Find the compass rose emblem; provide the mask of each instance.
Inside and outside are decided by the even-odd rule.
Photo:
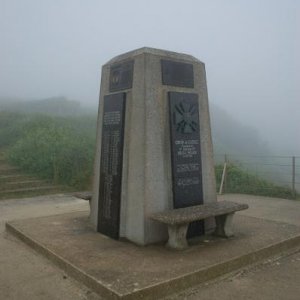
[[[198,124],[198,118],[196,105],[187,103],[181,102],[176,105],[175,106],[175,110],[173,115],[175,124],[176,126],[176,131],[183,134],[187,133],[192,133],[196,131]]]

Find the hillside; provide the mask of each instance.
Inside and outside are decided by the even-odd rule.
[[[88,188],[91,182],[96,138],[96,124],[97,116],[94,109],[93,113],[87,114],[88,110],[82,108],[78,102],[70,101],[64,98],[52,98],[39,101],[22,102],[18,107],[13,102],[4,110],[2,105],[0,112],[0,150],[5,151],[6,159],[12,164],[31,174],[58,184],[62,184],[79,188]],[[274,186],[265,181],[261,181],[259,177],[279,183],[288,180],[273,166],[275,161],[268,161],[267,168],[264,160],[258,163],[263,166],[259,170],[257,161],[246,162],[241,160],[240,156],[252,156],[256,154],[270,156],[269,150],[260,138],[256,131],[241,124],[231,116],[215,105],[211,105],[212,132],[214,145],[215,160],[219,167],[216,171],[221,172],[225,153],[229,155],[230,162],[240,167],[245,176],[236,176],[234,177],[253,178],[247,175],[254,174],[258,180],[251,180],[251,184],[259,185],[260,193],[269,193]],[[250,187],[257,194],[258,189]],[[243,184],[241,189],[245,190]]]
[[[231,115],[213,103],[210,103],[210,109],[213,141],[214,147],[214,152],[217,154],[228,154],[251,155],[260,154],[269,155],[270,153],[268,147],[264,142],[255,129],[246,126],[242,124]],[[64,97],[53,97],[48,99],[25,101],[21,101],[17,99],[8,99],[0,98],[0,111],[19,113],[19,118],[24,118],[23,114],[44,114],[52,116],[78,116],[88,114],[94,115],[95,120],[97,108],[89,109],[77,101],[69,100]]]
[[[82,107],[79,101],[70,100],[64,97],[52,97],[47,99],[23,101],[19,99],[12,99],[0,98],[0,111],[3,111],[26,114],[44,114],[54,116],[77,116],[81,114],[85,114],[88,113],[88,109]]]
[[[214,152],[220,154],[224,154],[224,153],[236,155],[270,155],[270,151],[267,144],[263,141],[258,131],[251,127],[245,125],[240,122],[235,118],[227,112],[211,102],[210,107],[211,121],[213,142],[214,146]]]

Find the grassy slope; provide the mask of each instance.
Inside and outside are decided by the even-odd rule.
[[[19,114],[1,113],[0,118],[3,122],[0,133],[1,148],[6,147],[7,157],[11,163],[30,173],[35,174],[43,178],[59,183],[84,188],[88,186],[91,180],[92,168],[94,156],[95,140],[95,131],[96,121],[94,116],[70,117],[54,117],[38,115],[25,116]]]
[[[58,183],[65,184],[82,188],[89,188],[91,180],[95,145],[96,119],[96,115],[81,115],[73,117],[67,114],[62,117],[23,113],[7,112],[0,112],[0,148],[7,148],[8,157],[10,162],[20,167],[27,172],[31,173]],[[226,186],[226,191],[228,192],[253,194],[287,198],[291,198],[291,191],[289,188],[279,187],[267,181],[250,174],[233,165],[228,168],[228,178]],[[222,166],[216,167],[217,182],[219,183],[221,178]],[[66,110],[68,113],[68,108],[66,105]],[[220,141],[220,146],[224,142]],[[222,128],[221,125],[216,128]],[[252,140],[256,140],[253,136]],[[217,140],[214,144],[218,144]]]

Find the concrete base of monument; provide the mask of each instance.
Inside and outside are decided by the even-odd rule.
[[[163,296],[172,294],[205,281],[212,279],[271,256],[296,248],[300,246],[300,227],[294,225],[249,217],[237,214],[234,219],[235,237],[224,239],[207,236],[203,238],[190,241],[190,247],[183,251],[171,251],[163,245],[155,245],[140,247],[125,241],[116,241],[93,231],[89,225],[87,212],[78,212],[53,216],[7,222],[6,229],[64,269],[67,273],[97,292],[106,299],[157,299]]]

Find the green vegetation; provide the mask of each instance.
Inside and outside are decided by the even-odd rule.
[[[79,103],[61,98],[52,98],[39,101],[19,102],[0,102],[5,111],[0,111],[0,151],[6,150],[6,158],[13,164],[27,172],[58,184],[68,185],[80,189],[90,189],[93,165],[96,133],[96,114],[92,114],[85,109],[81,108]],[[266,180],[251,174],[251,171],[245,171],[236,165],[231,164],[228,168],[226,187],[226,192],[239,193],[288,198],[293,198],[291,188],[278,186]],[[227,143],[237,151],[243,153],[243,143],[229,137],[222,140],[224,123],[230,123],[229,117],[220,113],[216,114],[218,123],[215,120],[215,148],[222,148]],[[256,148],[263,149],[253,134],[247,129],[244,134]],[[217,184],[220,184],[222,173],[222,165],[217,165],[216,170]],[[232,123],[232,130],[239,127]],[[238,136],[243,136],[243,131]],[[230,147],[223,148],[228,150]]]
[[[3,111],[5,112],[0,112],[0,148],[4,148],[12,145],[20,138],[21,138],[24,126],[27,122],[28,117],[22,114],[11,112],[7,112]]]
[[[0,123],[1,127],[0,136],[0,147],[6,147],[7,158],[13,164],[28,172],[50,180],[56,183],[69,185],[78,188],[87,188],[90,184],[93,165],[95,142],[96,116],[87,115],[79,117],[52,117],[44,115],[25,115],[13,113],[3,112],[0,115]]]
[[[73,101],[69,100],[64,97],[54,97],[50,98],[38,100],[24,101],[16,99],[6,99],[0,98],[0,104],[3,110],[10,112],[17,112],[23,114],[45,114],[55,116],[78,116],[84,114],[82,113],[87,113],[87,110],[82,108],[78,101]]]
[[[227,167],[226,183],[225,188],[225,193],[234,193],[249,194],[265,196],[282,198],[289,199],[294,199],[295,197],[292,192],[292,188],[286,187],[278,186],[264,179],[258,177],[250,173],[245,171],[240,167],[233,164],[228,164]],[[216,176],[217,186],[219,190],[219,188],[222,176],[223,166],[218,164],[215,169],[216,171]]]

